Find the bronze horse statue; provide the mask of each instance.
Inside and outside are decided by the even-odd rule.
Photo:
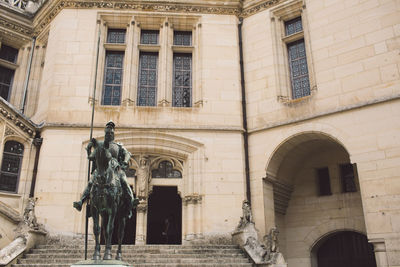
[[[109,150],[109,143],[106,141],[102,142],[92,138],[92,143],[94,150],[92,154],[95,161],[96,168],[93,173],[93,180],[90,192],[91,206],[91,215],[93,219],[93,232],[95,236],[95,249],[92,260],[100,260],[100,240],[99,236],[101,232],[99,217],[101,216],[102,220],[102,227],[104,228],[105,242],[105,250],[103,259],[108,260],[112,259],[111,249],[112,245],[111,243],[114,227],[114,222],[117,217],[118,223],[118,248],[116,258],[118,260],[122,260],[122,253],[121,246],[124,234],[126,218],[131,216],[131,211],[132,203],[128,202],[132,200],[124,197],[121,182],[121,175],[125,175],[117,159],[113,157]]]

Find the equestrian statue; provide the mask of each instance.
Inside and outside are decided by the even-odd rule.
[[[73,203],[74,208],[80,211],[84,202],[90,199],[90,214],[93,219],[93,231],[95,238],[95,248],[92,260],[100,260],[100,240],[99,236],[101,232],[99,217],[101,215],[105,238],[105,250],[103,260],[112,260],[111,247],[111,243],[115,219],[118,219],[118,247],[116,256],[116,260],[122,260],[122,251],[121,246],[124,235],[124,231],[126,219],[131,217],[133,208],[138,204],[138,199],[135,199],[132,191],[127,182],[125,171],[128,167],[130,157],[130,153],[121,144],[114,142],[114,134],[115,124],[111,121],[105,125],[105,136],[104,141],[99,141],[93,138],[86,147],[88,159],[93,162],[93,167],[90,180],[82,195],[81,199]]]

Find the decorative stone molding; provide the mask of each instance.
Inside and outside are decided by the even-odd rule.
[[[31,37],[33,32],[32,28],[25,26],[14,21],[5,19],[4,17],[0,17],[0,27],[3,28],[7,29],[10,33],[15,33],[15,32],[23,35],[27,37]]]
[[[9,121],[11,121],[12,122],[31,137],[33,137],[35,132],[35,129],[34,129],[15,115],[14,115],[3,107],[0,107],[0,112],[1,116],[2,116]]]
[[[41,32],[53,19],[62,9],[66,8],[85,9],[89,9],[93,8],[100,9],[126,10],[139,11],[167,12],[184,13],[201,13],[212,14],[235,15],[240,15],[240,10],[237,5],[223,6],[215,6],[195,4],[191,5],[183,5],[176,3],[165,3],[161,4],[155,1],[146,3],[140,2],[130,3],[119,1],[81,1],[71,0],[67,1],[59,0],[51,3],[50,6],[44,15],[40,18],[35,26],[35,33]]]
[[[12,129],[8,127],[6,127],[5,134],[5,136],[16,135],[17,133]]]
[[[15,32],[18,32],[24,35],[31,36],[37,35],[43,31],[63,8],[88,9],[102,9],[125,10],[140,11],[161,12],[186,13],[215,14],[242,16],[247,17],[283,2],[283,0],[265,0],[251,6],[243,8],[241,2],[234,2],[230,5],[206,4],[196,3],[183,5],[179,3],[165,3],[161,4],[155,1],[145,3],[141,2],[137,2],[129,3],[115,0],[111,1],[68,0],[48,1],[39,0],[35,1],[18,1],[24,4],[23,8],[16,8],[2,0],[1,2],[13,9],[21,10],[20,13],[28,17],[36,15],[38,10],[42,9],[43,13],[39,15],[37,19],[34,23],[34,29],[17,24],[4,19],[0,17],[0,25]]]
[[[143,213],[147,212],[147,210],[148,206],[146,201],[142,201],[137,205],[136,210],[137,208],[137,212],[141,212]]]
[[[253,6],[247,7],[244,8],[240,15],[240,16],[247,17],[262,11],[272,7],[278,4],[283,2],[283,0],[268,0],[266,1],[261,1],[261,3],[259,3]]]
[[[202,196],[197,194],[191,194],[193,195],[188,195],[183,198],[183,201],[184,205],[193,204],[197,204],[202,202]]]

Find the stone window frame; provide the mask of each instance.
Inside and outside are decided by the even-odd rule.
[[[339,163],[338,165],[340,185],[340,192],[343,193],[355,193],[359,192],[358,183],[360,182],[358,181],[357,164],[355,163],[351,163],[347,162],[349,163]],[[354,188],[352,189],[354,190],[346,190],[345,181],[345,177],[343,177],[343,172],[342,168],[346,166],[351,166],[353,174],[352,180]]]
[[[173,73],[173,55],[176,53],[192,53],[192,96],[191,107],[198,107],[202,105],[201,75],[200,70],[201,63],[199,46],[201,34],[200,31],[201,25],[199,16],[187,15],[152,15],[151,19],[147,16],[137,15],[135,18],[137,30],[135,37],[137,41],[137,56],[136,65],[132,68],[137,70],[136,74],[131,73],[134,80],[138,81],[139,69],[139,56],[140,52],[158,52],[158,61],[157,78],[158,76],[156,99],[157,106],[179,108],[172,105]],[[144,45],[139,43],[141,29],[148,30],[159,30],[159,41],[158,45]],[[192,31],[192,45],[188,46],[174,45],[174,31]],[[135,92],[138,87],[134,87]]]
[[[0,39],[0,51],[3,44],[4,45],[5,45],[15,49],[18,50],[18,51],[15,63],[4,59],[0,59],[0,66],[7,69],[14,71],[13,76],[11,79],[11,83],[9,89],[8,98],[4,100],[10,103],[13,98],[12,96],[15,96],[15,90],[12,89],[15,87],[15,81],[19,79],[22,74],[21,71],[20,64],[22,56],[20,52],[20,47],[12,43],[3,43]]]
[[[158,77],[158,81],[156,101],[156,106],[151,108],[160,107],[172,107],[172,92],[173,52],[192,52],[192,107],[201,107],[203,103],[202,99],[203,95],[201,83],[201,57],[200,53],[201,33],[201,16],[195,15],[184,15],[176,14],[172,15],[156,13],[152,13],[144,15],[138,12],[126,13],[128,12],[114,12],[104,11],[98,13],[97,20],[96,39],[94,47],[95,52],[97,48],[97,39],[100,33],[100,41],[96,80],[95,79],[95,66],[93,69],[91,83],[91,88],[93,88],[96,81],[96,94],[95,100],[93,94],[93,90],[90,90],[89,99],[89,103],[94,104],[101,103],[104,74],[105,54],[107,49],[117,51],[125,51],[123,77],[121,92],[121,102],[120,106],[99,105],[103,108],[115,109],[121,106],[132,106],[138,108],[149,108],[148,106],[136,106],[137,98],[139,67],[139,56],[141,51],[159,53]],[[107,27],[114,28],[126,29],[125,44],[106,44]],[[173,46],[173,34],[174,30],[192,31],[192,47]],[[160,31],[159,41],[159,45],[144,45],[140,44],[140,35],[141,29]],[[92,65],[96,65],[96,57],[94,55]]]
[[[15,189],[16,190],[12,191],[0,190],[1,193],[18,194],[21,177],[22,169],[23,169],[24,157],[27,152],[26,150],[27,150],[25,142],[21,142],[21,140],[17,140],[13,138],[7,138],[3,141],[2,145],[1,154],[2,155],[0,168],[3,168],[4,154],[9,152],[5,152],[5,147],[8,142],[15,142],[20,144],[23,148],[22,154],[16,155],[18,156],[20,161],[19,163],[18,172],[16,175],[16,180],[17,178]],[[0,171],[1,175],[3,172],[1,169]]]
[[[96,81],[95,80],[94,69],[90,88],[94,88],[94,83],[96,82],[96,96],[94,100],[93,90],[90,90],[89,102],[92,104],[94,102],[104,108],[117,108],[124,104],[127,100],[126,96],[129,90],[130,85],[129,82],[129,74],[131,58],[131,54],[129,48],[132,44],[132,35],[131,28],[132,15],[118,12],[99,12],[97,20],[96,35],[94,51],[97,51],[97,42],[100,33],[100,38],[98,60]],[[104,91],[105,67],[106,53],[109,51],[119,51],[124,52],[123,66],[121,90],[120,92],[121,98],[120,105],[103,105],[102,101]],[[107,43],[108,29],[125,29],[125,43]],[[96,67],[96,54],[92,64]]]
[[[311,47],[309,30],[306,7],[302,0],[293,0],[278,6],[270,10],[271,29],[274,53],[274,61],[276,86],[277,100],[283,103],[290,103],[302,101],[311,97],[316,93],[317,89],[316,81],[314,72],[312,52]],[[304,40],[310,87],[310,95],[309,95],[295,99],[292,96],[292,90],[288,57],[287,44],[303,39]],[[301,16],[303,31],[287,36],[285,33],[285,22],[296,18]]]

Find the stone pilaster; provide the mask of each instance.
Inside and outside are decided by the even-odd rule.
[[[136,232],[136,245],[141,245],[146,244],[147,223],[147,211],[148,205],[146,200],[141,200],[137,207],[136,206],[137,213]]]

